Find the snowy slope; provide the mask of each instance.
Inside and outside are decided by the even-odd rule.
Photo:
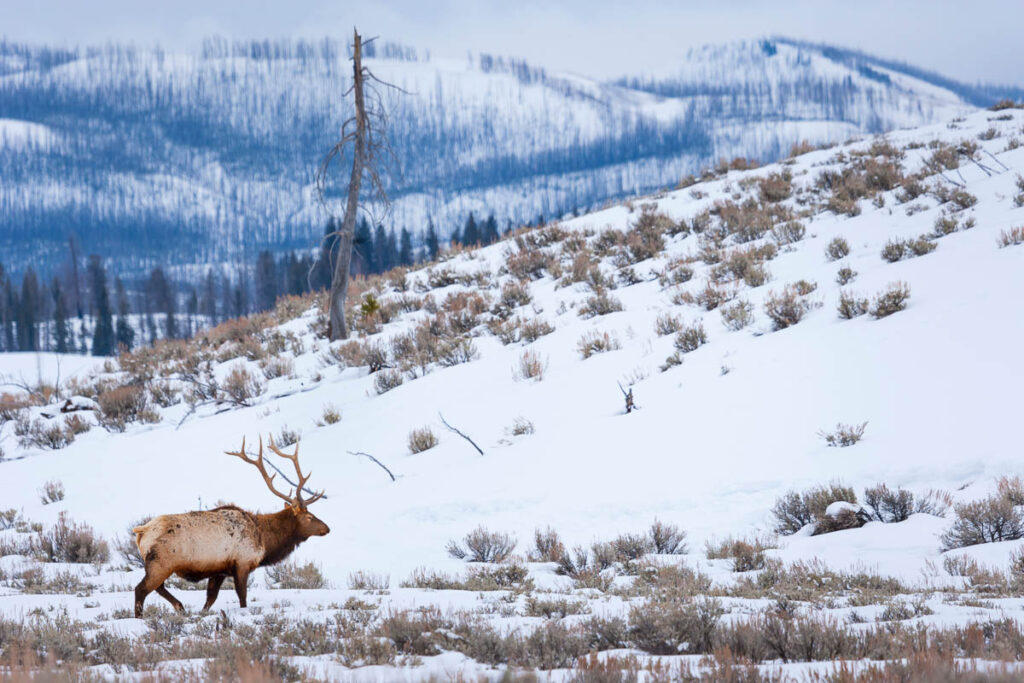
[[[1019,297],[1024,288],[1024,246],[997,247],[1000,233],[1024,224],[1024,210],[1015,206],[1024,150],[1011,142],[1023,134],[1024,110],[982,111],[953,122],[890,134],[884,139],[905,153],[903,168],[915,172],[933,152],[932,141],[979,143],[978,161],[926,180],[938,187],[962,182],[978,203],[955,214],[959,221],[974,217],[976,226],[934,239],[934,252],[890,264],[879,256],[887,241],[927,234],[950,209],[928,194],[901,204],[898,190],[882,192],[883,202],[861,201],[855,218],[813,208],[802,219],[807,233],[767,263],[772,280],[754,289],[738,283],[739,296],[754,305],[755,322],[739,332],[727,330],[718,311],[671,303],[672,292],[651,275],[672,259],[698,252],[699,235],[669,236],[663,254],[632,266],[644,281],[610,291],[624,306],[622,311],[583,320],[576,312],[592,293],[581,283],[561,288],[550,274],[529,283],[533,300],[520,314],[545,318],[556,330],[529,345],[503,345],[482,326],[474,332],[479,359],[431,372],[378,396],[367,367],[339,368],[320,361],[327,345],[312,334],[313,310],[283,327],[303,340],[292,378],[272,379],[254,407],[225,411],[207,406],[176,428],[188,409],[183,404],[162,409],[163,421],[111,435],[96,427],[59,452],[24,449],[4,440],[8,460],[0,464],[0,507],[19,507],[30,520],[51,524],[62,509],[112,538],[141,515],[182,511],[222,499],[265,511],[276,506],[256,474],[221,452],[285,427],[301,432],[301,458],[329,497],[314,506],[332,534],[303,544],[295,556],[316,561],[334,586],[343,586],[350,572],[364,570],[391,575],[393,586],[418,566],[458,569],[443,547],[478,525],[516,534],[523,550],[537,528],[554,527],[569,546],[644,528],[657,517],[689,532],[692,565],[716,568],[698,551],[705,539],[772,531],[771,506],[784,492],[838,480],[858,490],[882,482],[920,493],[945,488],[958,503],[987,496],[999,475],[1024,475],[1019,446],[1019,387],[1024,375]],[[834,568],[871,568],[910,582],[956,583],[941,571],[940,537],[952,518],[916,514],[911,520],[816,536],[783,536],[774,555],[787,561],[818,558]],[[796,190],[790,205],[813,207],[810,189],[823,171],[842,167],[872,146],[872,139],[802,155],[791,162],[738,173],[559,223],[569,233],[629,228],[647,202],[676,221],[690,221],[719,200],[758,192],[747,180],[788,170]],[[898,279],[911,287],[909,306],[886,318],[838,319],[836,305],[841,288],[870,298]],[[818,283],[808,301],[822,304],[793,326],[774,332],[761,307],[768,294],[800,279]],[[672,337],[655,335],[654,320],[666,312],[704,323],[709,341],[663,373],[659,368],[673,351]],[[508,241],[457,256],[435,268],[497,275],[515,244]],[[818,433],[837,424],[866,422],[865,438],[851,448],[828,448]],[[591,330],[614,334],[622,348],[582,360],[576,342]],[[405,445],[409,430],[427,425],[441,437],[439,446],[412,456]],[[1000,568],[1019,541],[959,550]],[[515,378],[515,368],[527,348],[546,363],[542,381]],[[51,478],[65,482],[67,498],[43,507],[35,491]],[[416,310],[385,324],[378,338],[385,341],[427,314]],[[849,257],[829,263],[824,247],[839,235],[850,243]],[[617,382],[631,383],[640,410],[626,416]],[[505,430],[521,415],[535,423],[536,433],[511,438]],[[483,456],[440,424],[439,413],[482,446]],[[681,289],[698,293],[710,268],[696,259],[694,277]],[[394,483],[373,463],[348,451],[371,452],[398,476]],[[340,423],[314,425],[328,404],[342,412]],[[438,304],[450,293],[471,289],[459,284],[429,291]],[[859,273],[845,288],[834,281],[842,265]],[[419,604],[423,598],[397,590],[391,600]],[[426,283],[427,271],[408,274],[409,284]],[[27,602],[0,601],[0,609],[23,609]],[[548,569],[538,580],[564,586]],[[187,594],[189,608],[198,608],[199,594]],[[606,259],[601,268],[610,276],[616,268]],[[222,363],[220,374],[245,360]],[[379,292],[383,302],[400,294]],[[991,127],[997,136],[978,140]]]

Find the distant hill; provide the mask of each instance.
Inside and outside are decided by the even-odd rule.
[[[103,254],[115,270],[128,274],[159,264],[187,267],[192,264],[254,262],[257,251],[314,247],[328,217],[311,185],[315,170],[350,110],[342,94],[350,83],[347,49],[341,42],[233,42],[213,38],[193,55],[118,44],[71,49],[0,42],[0,254],[10,272],[32,263],[45,274],[64,260],[68,233],[75,232],[87,251]],[[502,227],[595,207],[609,199],[668,186],[720,157],[780,158],[799,140],[822,142],[948,119],[960,111],[1007,96],[1020,96],[1020,90],[968,86],[916,69],[842,49],[779,39],[704,47],[661,73],[604,83],[487,55],[461,61],[434,60],[411,49],[385,43],[367,62],[377,75],[410,93],[382,92],[391,116],[391,137],[400,166],[389,180],[394,205],[387,224],[420,234],[429,216],[443,233],[464,221],[469,212],[494,213]]]

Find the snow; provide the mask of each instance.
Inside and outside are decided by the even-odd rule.
[[[958,143],[994,125],[1003,135],[980,144],[1011,170],[990,175],[974,164],[960,168],[968,191],[977,196],[976,227],[941,238],[934,253],[894,263],[878,256],[887,240],[929,232],[941,209],[931,197],[914,200],[925,208],[909,217],[890,191],[882,208],[865,201],[857,218],[822,213],[806,220],[808,235],[769,263],[771,282],[740,293],[756,307],[753,327],[729,332],[716,311],[673,305],[655,278],[613,291],[625,310],[585,321],[575,311],[589,294],[582,285],[559,288],[550,276],[531,283],[532,311],[557,329],[528,346],[547,363],[542,381],[517,381],[512,370],[525,346],[504,346],[486,332],[475,338],[480,359],[427,374],[379,396],[365,368],[324,367],[318,360],[327,347],[309,331],[312,312],[287,326],[303,338],[306,352],[296,358],[296,378],[274,379],[254,407],[214,413],[202,410],[179,426],[185,406],[163,409],[164,421],[114,434],[95,428],[61,451],[25,450],[4,442],[9,461],[0,463],[0,508],[17,507],[30,520],[52,525],[61,509],[114,538],[138,517],[210,506],[220,498],[267,512],[276,506],[257,476],[222,452],[287,427],[301,432],[301,461],[328,495],[313,509],[333,530],[300,546],[294,557],[317,562],[335,589],[289,595],[295,607],[344,601],[348,574],[360,570],[389,575],[393,587],[420,566],[458,572],[464,564],[446,556],[445,543],[480,525],[515,534],[524,553],[536,528],[554,527],[569,547],[644,529],[655,519],[679,525],[689,533],[689,565],[728,574],[699,552],[705,540],[772,532],[771,505],[786,492],[839,480],[857,491],[881,482],[922,495],[931,489],[949,490],[956,502],[977,500],[993,491],[996,476],[1024,474],[1019,452],[1019,389],[1024,376],[1024,318],[1019,313],[1024,281],[1024,247],[996,248],[999,232],[1024,223],[1024,210],[1014,207],[1015,175],[1024,168],[1024,149],[1005,151],[1007,139],[1020,133],[1024,112],[1012,109],[1010,121],[993,121],[991,112],[974,112],[963,121],[895,133],[888,137],[896,145],[940,139]],[[833,534],[783,536],[770,554],[786,562],[816,559],[835,569],[867,568],[918,586],[960,585],[943,570],[939,538],[953,519],[919,513],[898,524],[873,523]],[[695,199],[691,188],[646,199],[675,219],[688,218],[736,191],[740,180],[788,168],[797,184],[811,184],[839,149],[801,156],[793,164],[737,173],[699,185],[706,197]],[[909,308],[884,319],[839,320],[834,311],[840,288],[870,297],[898,279],[911,285]],[[800,278],[818,283],[810,299],[822,303],[795,326],[773,333],[760,307],[766,294]],[[658,368],[672,351],[672,338],[655,336],[653,321],[664,311],[703,321],[710,341],[664,373]],[[393,588],[384,599],[390,605],[457,605],[476,596]],[[628,226],[640,209],[618,206],[562,223],[566,230]],[[447,264],[461,272],[499,271],[506,243],[458,256]],[[838,423],[866,423],[864,439],[851,448],[828,448],[818,433]],[[588,330],[614,333],[623,348],[581,360],[575,342]],[[1020,540],[953,551],[1004,570]],[[56,357],[0,356],[0,373],[52,373]],[[669,239],[665,255],[633,267],[642,275],[698,248],[696,235]],[[412,456],[405,445],[410,430],[427,424],[441,437],[439,446]],[[18,614],[54,600],[53,595],[0,598],[0,614]],[[57,504],[42,506],[35,491],[52,478],[64,482],[68,496]],[[841,262],[827,262],[823,248],[836,235],[849,240],[852,254]],[[547,565],[530,566],[539,585],[568,588],[571,583]],[[935,623],[961,623],[971,612],[936,601]],[[480,673],[474,664],[450,653],[434,663],[444,671]],[[535,434],[509,438],[505,431],[519,415],[535,423]],[[626,416],[618,386],[631,380],[639,410]],[[484,456],[441,425],[439,413],[482,446]],[[94,359],[63,360],[62,376],[96,367]],[[124,591],[94,596],[106,608],[130,605]],[[315,424],[328,404],[342,412],[340,423],[319,427]],[[407,328],[419,312],[385,325],[381,340]],[[855,281],[842,288],[834,280],[841,264],[859,271]],[[393,483],[378,466],[351,451],[371,452],[396,474]],[[374,680],[391,674],[367,667],[351,680]],[[697,261],[689,290],[702,287],[705,266]],[[904,164],[912,169],[930,149],[911,150]],[[181,595],[189,610],[199,609],[201,592]],[[139,571],[109,579],[127,586],[138,579]],[[281,598],[256,586],[256,602]],[[437,302],[463,285],[431,292]],[[842,150],[867,149],[869,141]]]

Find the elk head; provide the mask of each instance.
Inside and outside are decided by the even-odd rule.
[[[294,516],[297,533],[304,539],[313,536],[323,536],[329,533],[330,529],[325,523],[308,511],[308,506],[323,497],[325,492],[321,490],[306,498],[301,497],[304,486],[311,476],[311,472],[303,476],[298,459],[298,443],[293,454],[287,454],[276,447],[271,436],[269,448],[275,454],[293,463],[298,482],[293,490],[285,494],[276,489],[273,483],[277,473],[270,475],[267,471],[263,453],[262,437],[260,437],[257,458],[252,458],[246,453],[244,437],[241,449],[236,452],[225,452],[229,455],[238,457],[257,468],[271,492],[285,501],[285,509],[290,511]]]

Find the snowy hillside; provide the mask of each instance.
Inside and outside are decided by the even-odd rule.
[[[263,249],[314,248],[327,219],[312,187],[313,174],[351,106],[338,95],[348,88],[349,65],[343,43],[211,41],[196,55],[118,45],[70,51],[0,42],[0,207],[0,245],[9,265],[33,263],[46,274],[61,260],[71,230],[122,271],[154,264],[238,263]],[[394,204],[390,227],[422,233],[429,217],[443,234],[462,224],[470,211],[495,214],[502,228],[602,205],[606,200],[677,185],[679,179],[721,158],[779,159],[798,141],[840,142],[856,135],[943,121],[978,103],[991,104],[996,97],[923,75],[871,66],[867,58],[850,59],[821,47],[767,41],[721,45],[694,52],[669,75],[603,83],[579,75],[550,73],[519,61],[479,55],[465,61],[441,60],[387,45],[366,62],[378,76],[406,90],[383,92],[391,122],[390,134],[400,166],[388,179]]]
[[[353,311],[358,333],[352,342],[325,344],[319,312],[287,299],[274,315],[223,325],[199,341],[143,351],[62,388],[61,399],[79,392],[74,404],[104,408],[67,414],[93,427],[57,451],[26,444],[67,419],[50,405],[16,407],[24,392],[7,396],[0,468],[0,506],[48,529],[63,511],[111,540],[144,515],[184,511],[223,500],[270,512],[277,506],[253,470],[222,453],[263,436],[301,435],[301,460],[328,496],[312,508],[332,532],[301,545],[294,558],[316,563],[333,588],[304,591],[269,590],[259,572],[250,595],[266,612],[250,615],[224,592],[218,604],[232,620],[265,625],[272,608],[284,618],[347,619],[346,600],[367,601],[380,613],[430,606],[471,612],[501,633],[583,627],[583,615],[554,620],[535,614],[538,599],[565,598],[595,618],[628,617],[627,636],[584,649],[624,649],[642,655],[711,653],[711,645],[648,646],[634,610],[651,596],[638,588],[649,575],[621,557],[603,572],[602,588],[558,574],[552,562],[529,562],[530,588],[433,590],[409,577],[418,568],[459,574],[466,563],[448,556],[445,545],[479,526],[514,535],[523,559],[531,552],[535,530],[552,527],[569,548],[644,530],[656,519],[688,533],[688,553],[648,557],[654,569],[680,565],[707,575],[713,583],[686,595],[717,595],[726,614],[719,628],[789,609],[808,618],[819,609],[854,634],[869,632],[876,619],[941,629],[1006,618],[1017,621],[1024,605],[1008,568],[1020,540],[943,551],[962,511],[947,505],[979,501],[1024,471],[1019,448],[1019,387],[1024,375],[1020,294],[1024,289],[1024,110],[979,111],[951,121],[816,151],[755,170],[709,173],[697,184],[528,231],[482,250],[462,252],[422,270],[358,285]],[[100,628],[143,637],[152,626],[125,617],[139,569],[92,572],[63,564],[96,588],[73,595],[30,595],[12,577],[29,562],[14,530],[4,533],[13,554],[0,559],[0,613],[10,619],[59,602],[77,619],[118,616]],[[365,664],[416,665],[407,674],[455,671],[499,676],[488,664],[508,663],[563,670],[572,660],[488,659],[449,639],[413,652],[394,640],[399,653],[424,655],[416,661],[298,647],[277,654],[335,654],[288,660],[336,676]],[[845,588],[814,598],[782,588],[774,558],[784,564],[815,560],[819,571],[875,573],[899,582],[897,589]],[[831,483],[854,489],[793,535],[781,534],[773,507],[785,494]],[[897,523],[866,521],[864,490],[881,483],[933,503]],[[708,548],[728,537],[761,538],[769,549],[752,575]],[[864,426],[862,439],[848,447],[829,447],[824,437],[838,425]],[[426,426],[439,438],[436,446],[410,454],[409,433]],[[57,479],[67,492],[63,499],[43,506],[36,490]],[[390,577],[390,589],[367,590],[353,573]],[[860,649],[841,652],[855,660],[896,658]],[[440,415],[482,447],[483,455],[442,424]],[[173,589],[195,613],[203,594]],[[139,393],[129,409],[111,399],[115,391]],[[387,680],[395,672],[370,666],[364,680]],[[620,386],[632,390],[637,409],[626,415]],[[1001,658],[990,650],[965,650],[953,657]],[[849,529],[814,535],[827,518]],[[971,558],[992,569],[986,589]],[[757,658],[768,671],[790,656]],[[186,634],[222,617],[189,622]],[[790,674],[830,668],[783,667]],[[397,477],[359,454],[372,454]]]

